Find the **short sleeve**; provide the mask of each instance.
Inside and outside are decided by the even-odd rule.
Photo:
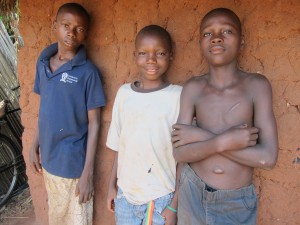
[[[38,66],[36,66],[36,75],[34,85],[33,91],[37,94],[40,94],[40,76],[38,70]]]
[[[101,75],[98,70],[94,69],[96,70],[92,71],[87,81],[86,92],[86,98],[87,110],[89,110],[100,107],[105,106],[106,103],[104,93],[102,84],[101,79],[100,80]]]
[[[118,151],[119,149],[119,145],[121,129],[121,117],[120,113],[121,93],[120,88],[115,98],[115,101],[113,107],[112,114],[112,118],[109,129],[106,144],[106,146],[111,149],[115,151]]]

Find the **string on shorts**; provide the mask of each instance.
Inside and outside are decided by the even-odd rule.
[[[146,219],[146,225],[150,225],[152,224],[152,220],[154,209],[154,202],[153,200],[149,202],[147,206]]]

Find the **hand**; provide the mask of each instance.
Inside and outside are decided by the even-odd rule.
[[[213,135],[199,127],[191,125],[179,124],[175,124],[171,127],[173,128],[172,134],[171,132],[172,138],[171,138],[173,145],[174,148],[178,147],[195,142],[207,140],[210,136],[214,136]]]
[[[91,175],[87,175],[83,173],[79,179],[78,183],[77,183],[75,192],[75,196],[79,196],[79,204],[84,203],[85,203],[90,200],[93,196],[94,192],[93,183],[93,176]]]
[[[177,213],[176,213],[172,211],[167,208],[166,208],[162,211],[161,215],[163,215],[161,216],[165,218],[165,225],[176,225],[177,223]]]
[[[34,173],[40,175],[42,174],[42,168],[40,158],[40,153],[39,146],[32,146],[30,149],[29,153],[29,157],[30,167],[33,172]]]
[[[107,193],[107,198],[106,203],[107,201],[107,208],[110,212],[114,212],[115,209],[114,200],[116,198],[117,194],[117,189],[114,185],[113,187],[109,187],[108,194]]]
[[[241,126],[231,128],[220,135],[221,141],[221,146],[224,146],[225,150],[238,150],[243,149],[247,147],[255,146],[257,142],[259,129],[254,127],[249,127],[245,125],[241,125]]]

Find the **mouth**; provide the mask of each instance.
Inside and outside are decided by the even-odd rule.
[[[157,73],[158,69],[159,68],[153,67],[146,67],[145,69],[147,72],[148,73],[152,74],[153,73]]]
[[[220,54],[224,52],[225,50],[225,48],[224,47],[219,45],[214,45],[216,46],[212,46],[209,50],[210,53],[215,54]]]
[[[76,44],[73,40],[67,39],[63,42],[68,46],[71,47],[76,45]]]

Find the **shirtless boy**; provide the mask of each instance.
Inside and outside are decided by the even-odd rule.
[[[178,225],[195,225],[204,224],[215,225],[256,224],[257,202],[255,187],[252,182],[253,168],[271,169],[275,166],[278,151],[276,123],[272,108],[272,91],[269,81],[261,74],[249,73],[239,70],[237,63],[237,57],[243,45],[240,20],[235,13],[228,9],[222,8],[217,8],[206,14],[201,23],[200,30],[200,44],[201,50],[209,65],[209,72],[205,75],[192,78],[184,86],[181,96],[180,111],[177,123],[173,127],[172,138],[174,150],[174,156],[177,162],[185,163],[182,170],[179,185]],[[195,117],[197,126],[191,126]]]

